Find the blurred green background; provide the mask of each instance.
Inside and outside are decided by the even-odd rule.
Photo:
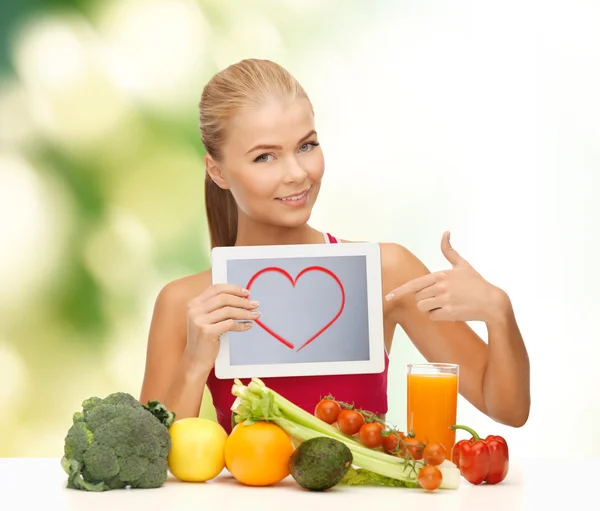
[[[456,249],[489,280],[509,291],[532,360],[532,415],[526,427],[517,430],[495,423],[460,398],[458,420],[484,434],[503,434],[517,457],[538,457],[556,438],[552,424],[580,433],[573,448],[563,455],[600,456],[600,407],[588,396],[600,393],[597,367],[600,351],[597,316],[599,279],[591,267],[600,248],[591,223],[600,216],[596,195],[600,154],[600,72],[589,63],[600,60],[599,2],[490,1],[335,0],[1,0],[0,5],[0,404],[0,456],[60,456],[72,415],[85,398],[121,390],[139,396],[143,376],[148,329],[157,292],[170,280],[205,270],[210,262],[203,198],[203,151],[198,131],[197,106],[204,84],[215,72],[245,57],[271,58],[288,68],[307,89],[315,108],[320,139],[326,155],[326,177],[312,218],[314,226],[346,239],[392,241],[406,245],[434,271],[449,267],[438,246],[443,231],[450,228]],[[405,365],[423,358],[399,328],[389,364],[389,419],[403,428],[406,408]],[[201,415],[215,419],[210,396],[206,394]],[[471,325],[485,338],[484,325]]]
[[[203,150],[198,132],[197,105],[204,84],[217,70],[245,57],[275,58],[284,65],[309,53],[319,34],[331,38],[336,34],[328,22],[335,6],[330,2],[106,0],[57,1],[3,0],[0,15],[0,273],[0,400],[5,410],[0,419],[0,456],[58,456],[74,410],[78,410],[83,399],[120,390],[139,396],[144,368],[147,333],[156,294],[168,281],[209,268],[209,250],[203,199]],[[200,415],[214,418],[213,406],[207,393]],[[352,13],[352,4],[346,3],[346,14]]]
[[[547,456],[559,421],[563,430],[577,430],[587,441],[565,455],[600,456],[600,408],[589,396],[600,393],[596,364],[600,354],[597,314],[597,274],[590,269],[600,246],[590,227],[600,214],[595,197],[599,163],[600,73],[590,63],[600,60],[599,12],[597,2],[488,1],[351,0],[1,0],[0,5],[0,404],[0,456],[60,456],[72,415],[86,398],[121,390],[140,396],[149,324],[158,291],[170,281],[209,267],[209,249],[203,200],[203,150],[198,131],[197,106],[204,84],[215,72],[245,57],[271,58],[288,68],[307,89],[315,108],[320,139],[326,155],[326,176],[311,223],[344,239],[392,241],[406,245],[434,271],[449,267],[438,247],[443,231],[450,228],[456,249],[489,280],[509,291],[532,360],[532,417],[525,428],[515,429],[497,424],[460,398],[458,420],[484,434],[502,434],[517,457]],[[398,328],[390,361],[389,419],[403,428],[406,408],[405,364],[424,360],[405,334]],[[215,419],[209,394],[205,394],[201,415]],[[485,338],[484,325],[471,325]]]

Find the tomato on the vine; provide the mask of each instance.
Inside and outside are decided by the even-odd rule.
[[[399,442],[397,433],[391,432],[383,437],[382,447],[384,451],[389,454],[393,454],[396,450]]]
[[[443,444],[439,443],[428,443],[425,447],[423,451],[423,459],[426,464],[436,466],[441,465],[444,461],[446,457],[446,450]]]
[[[381,446],[383,442],[384,438],[382,435],[382,431],[384,430],[384,426],[380,423],[375,422],[373,423],[367,423],[362,426],[359,431],[359,438],[362,444],[366,447],[373,448]]]
[[[315,416],[328,424],[332,424],[336,422],[341,411],[341,406],[336,401],[329,399],[323,399],[316,405],[315,412]]]
[[[438,467],[431,465],[425,465],[419,472],[418,477],[418,481],[421,487],[427,490],[432,491],[438,489],[442,482],[442,474]]]
[[[359,412],[355,410],[342,410],[339,414],[337,419],[337,423],[338,427],[344,434],[351,435],[355,435],[365,423],[363,415]]]
[[[401,449],[401,445],[400,440],[405,440],[405,435],[401,432],[392,431],[388,431],[387,434],[383,435],[383,442],[382,444],[383,450],[389,454],[395,454]]]
[[[404,445],[401,444],[400,448],[401,452],[401,456],[407,456],[406,450],[408,451],[414,460],[421,460],[423,456],[424,445],[421,441],[416,438],[405,438],[403,441]]]

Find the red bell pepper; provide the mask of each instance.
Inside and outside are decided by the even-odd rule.
[[[497,484],[504,480],[508,472],[509,464],[509,454],[507,442],[500,436],[490,435],[483,439],[472,429],[466,426],[454,425],[449,428],[454,430],[461,429],[468,432],[473,436],[468,440],[462,440],[454,444],[452,452],[452,461],[459,469],[463,477],[472,484],[478,485],[485,481],[488,484]]]

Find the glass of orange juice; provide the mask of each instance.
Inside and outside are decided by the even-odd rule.
[[[407,432],[412,431],[416,438],[424,442],[438,442],[443,444],[446,449],[446,458],[451,460],[451,452],[455,442],[455,432],[449,428],[456,423],[457,415],[458,384],[459,366],[454,364],[431,363],[429,364],[408,364],[407,369]]]

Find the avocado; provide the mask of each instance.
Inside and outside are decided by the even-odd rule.
[[[351,451],[343,442],[329,437],[316,437],[303,442],[296,448],[291,457],[289,463],[290,474],[301,487],[313,491],[322,491],[332,488],[340,482],[349,470],[353,460]]]

